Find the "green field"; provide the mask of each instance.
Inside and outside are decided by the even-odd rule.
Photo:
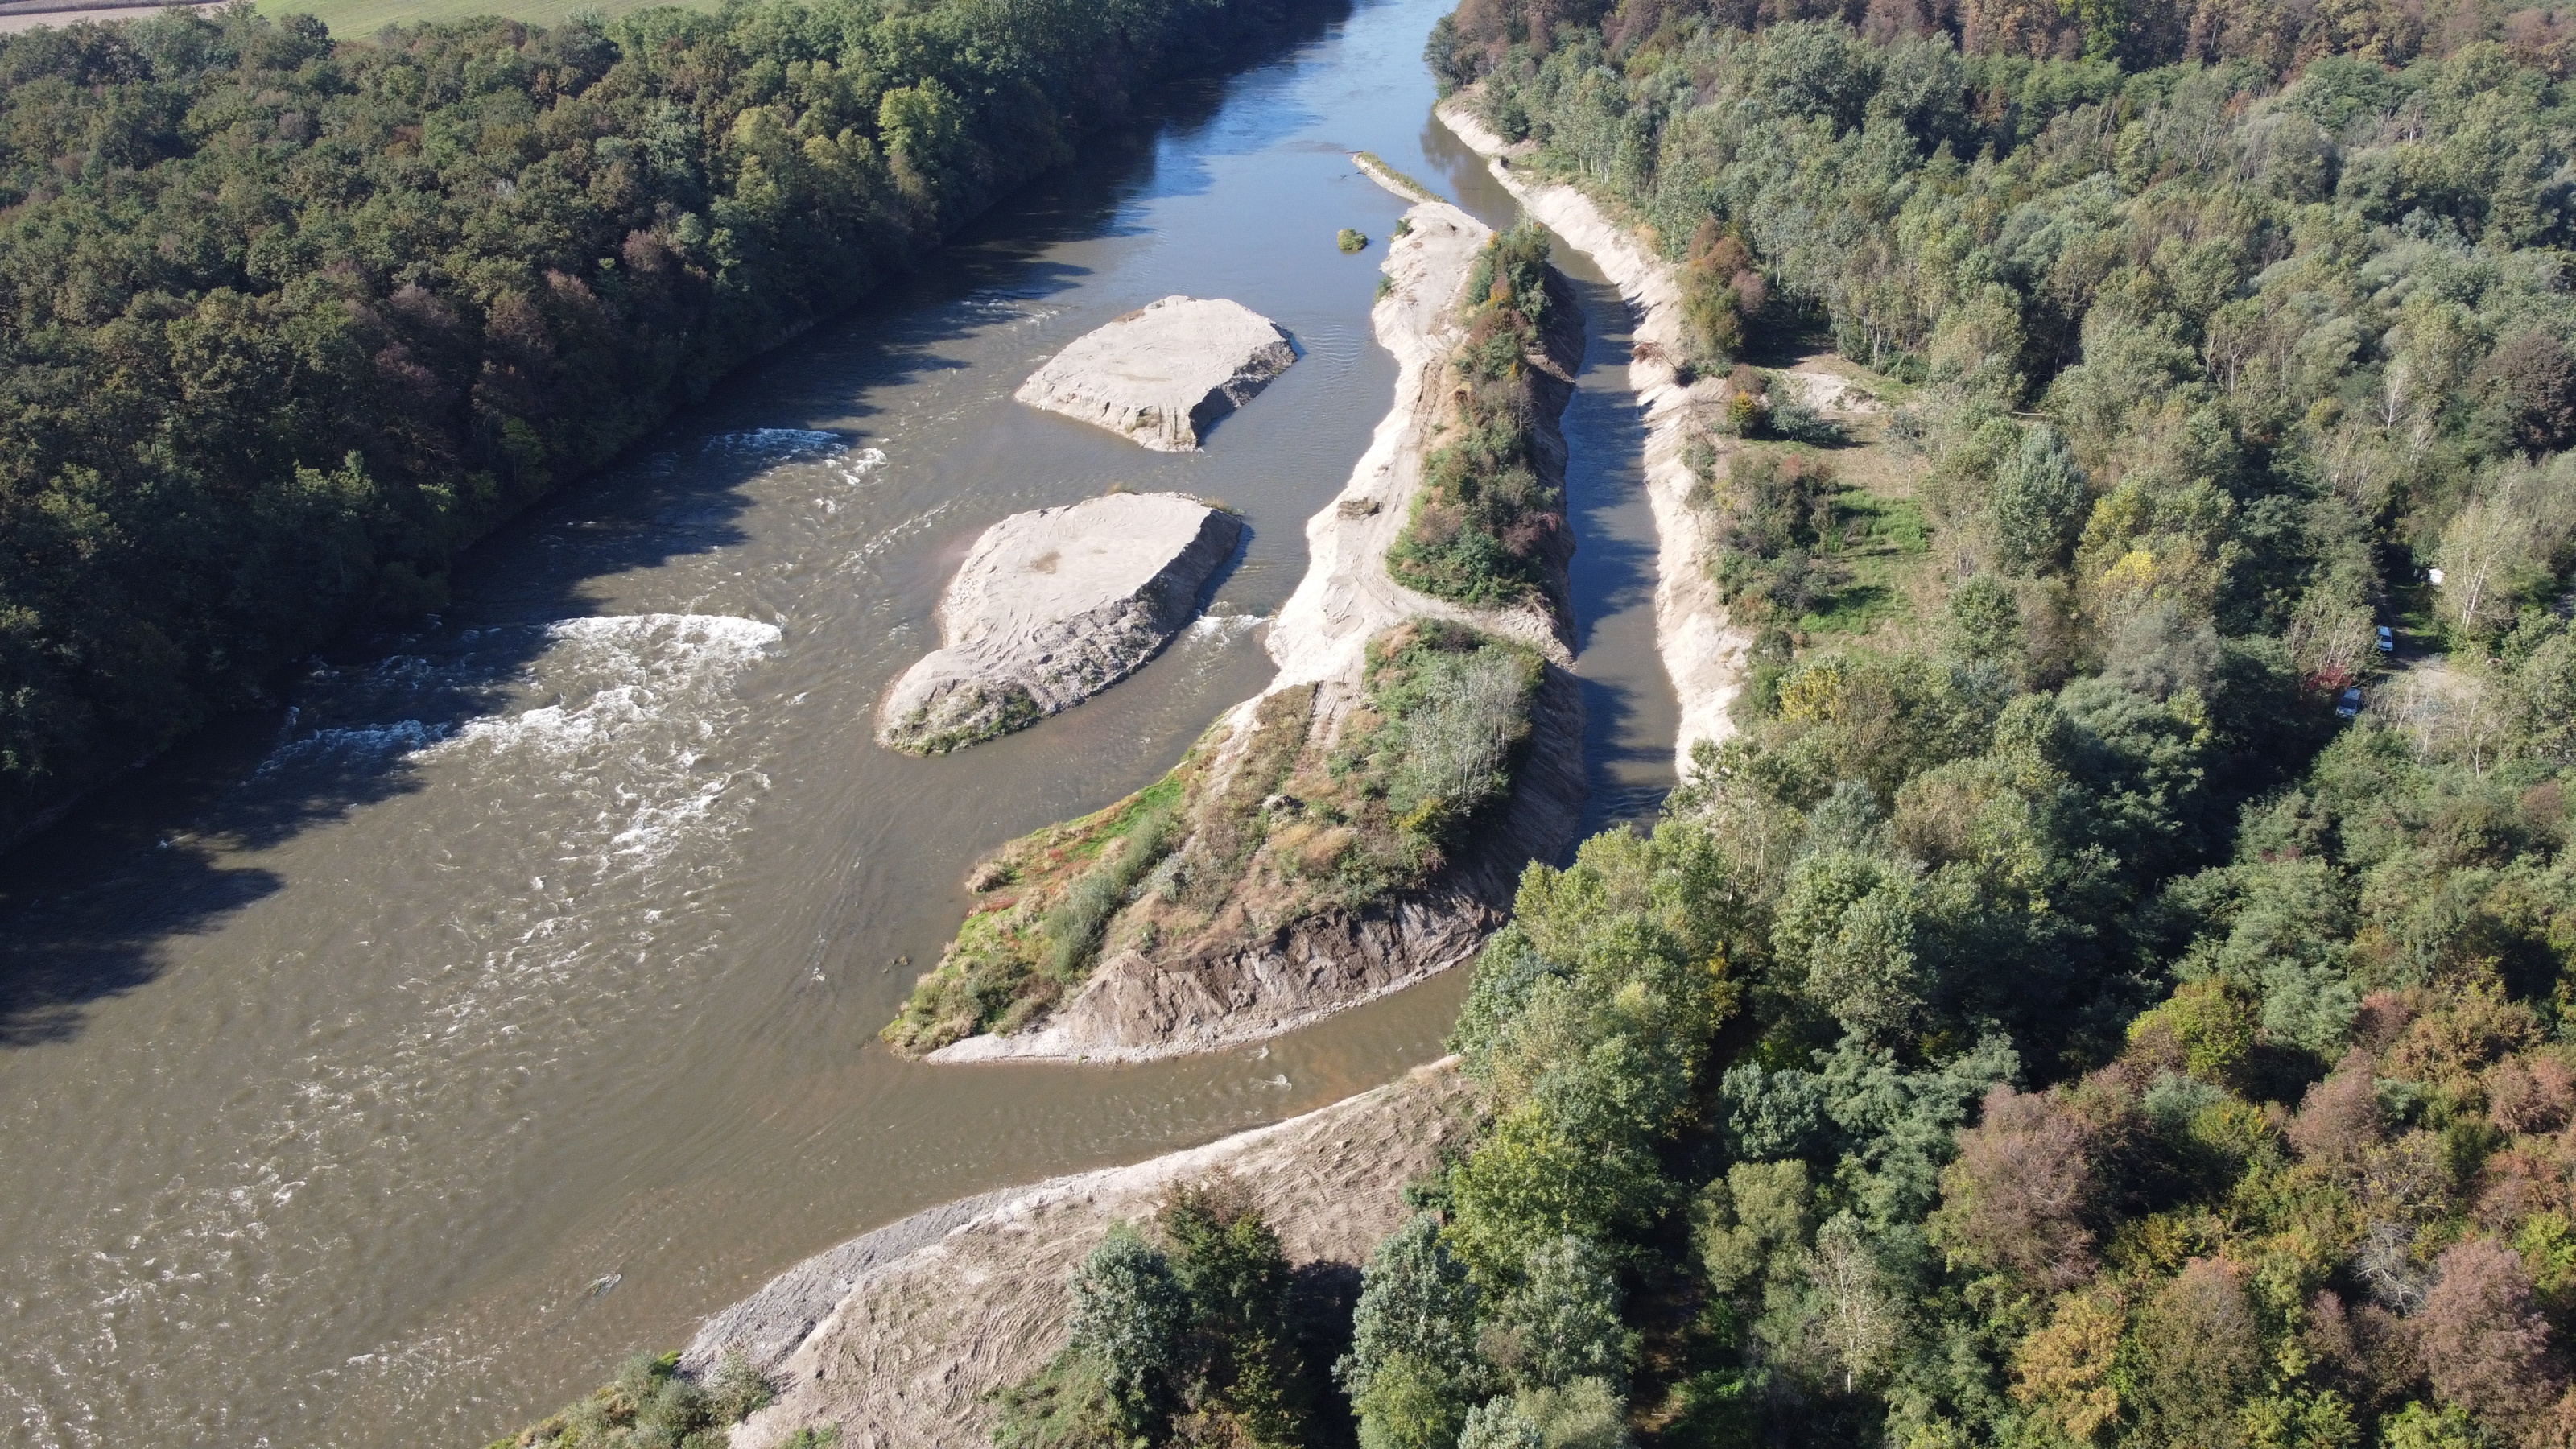
[[[266,15],[309,14],[322,19],[336,36],[361,39],[392,23],[452,19],[495,14],[539,24],[555,24],[584,9],[611,16],[646,8],[655,3],[676,3],[692,9],[715,9],[718,0],[261,0],[259,10]]]

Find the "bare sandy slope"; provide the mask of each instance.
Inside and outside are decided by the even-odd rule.
[[[1681,310],[1682,292],[1669,267],[1574,187],[1525,178],[1508,164],[1516,149],[1480,123],[1463,95],[1442,104],[1435,113],[1467,146],[1488,158],[1494,174],[1534,218],[1591,260],[1618,288],[1634,310],[1637,347],[1627,372],[1647,425],[1644,475],[1659,540],[1656,612],[1659,652],[1676,691],[1681,715],[1675,743],[1677,768],[1687,775],[1693,745],[1700,740],[1721,741],[1733,732],[1728,710],[1744,679],[1750,636],[1734,626],[1705,567],[1711,549],[1705,515],[1687,503],[1695,481],[1684,459],[1695,414],[1724,405],[1726,383],[1718,377],[1683,385],[1676,365],[1689,351]]]
[[[778,1401],[732,1432],[735,1449],[771,1449],[805,1426],[839,1425],[844,1449],[944,1449],[988,1443],[994,1415],[987,1396],[1039,1369],[1063,1345],[1067,1277],[1116,1219],[1147,1219],[1168,1187],[1224,1168],[1251,1187],[1295,1264],[1356,1263],[1406,1216],[1400,1189],[1436,1167],[1441,1145],[1464,1132],[1465,1085],[1451,1061],[1420,1068],[1394,1083],[1281,1123],[1133,1165],[1062,1177],[933,1209],[809,1259],[706,1323],[683,1357],[698,1372],[737,1347],[786,1386]]]

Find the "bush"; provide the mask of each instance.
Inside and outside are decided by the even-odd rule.
[[[1366,668],[1366,710],[1344,729],[1320,779],[1296,786],[1311,814],[1330,813],[1355,830],[1354,848],[1332,867],[1358,893],[1374,894],[1422,879],[1440,868],[1465,844],[1472,826],[1509,798],[1516,760],[1534,728],[1533,713],[1545,666],[1532,651],[1441,621],[1414,621],[1371,641]]]
[[[1584,1238],[1566,1234],[1534,1248],[1525,1260],[1521,1285],[1502,1300],[1490,1316],[1484,1347],[1487,1355],[1521,1388],[1561,1387],[1577,1379],[1598,1379],[1616,1386],[1625,1384],[1637,1337],[1621,1325],[1622,1292],[1601,1250]]]
[[[1436,1218],[1418,1213],[1374,1250],[1364,1270],[1362,1292],[1354,1315],[1352,1348],[1333,1370],[1359,1415],[1361,1440],[1366,1449],[1447,1449],[1462,1429],[1467,1411],[1490,1389],[1490,1374],[1475,1346],[1479,1292],[1446,1244]]]
[[[739,1353],[728,1353],[705,1386],[678,1374],[679,1354],[638,1353],[622,1364],[612,1383],[537,1425],[495,1442],[491,1449],[573,1449],[712,1449],[721,1443],[725,1428],[766,1404],[770,1388]]]
[[[1830,556],[1839,535],[1841,489],[1832,467],[1824,459],[1802,451],[1741,449],[1728,456],[1726,482],[1710,494],[1716,510],[1715,551],[1708,565],[1728,603],[1751,619],[1781,617],[1793,620],[1818,606],[1842,581],[1843,573]]]
[[[2017,450],[2006,460],[1995,477],[1993,509],[1997,556],[2006,569],[2022,573],[2061,566],[2083,526],[2089,504],[2086,479],[2064,440],[2053,429],[2041,425],[2025,432]]]
[[[727,1350],[721,1357],[716,1370],[706,1381],[709,1403],[719,1422],[739,1422],[770,1403],[776,1396],[775,1386],[738,1350]]]
[[[1278,1239],[1243,1184],[1222,1172],[1208,1179],[1174,1185],[1151,1225],[1165,1247],[1159,1251],[1125,1223],[1115,1224],[1072,1281],[1069,1344],[1042,1372],[998,1395],[1004,1418],[996,1439],[1006,1449],[1130,1449],[1141,1443],[1280,1449],[1306,1442],[1317,1384],[1297,1348],[1289,1313],[1290,1272]]]
[[[1117,1223],[1102,1244],[1087,1257],[1072,1280],[1068,1351],[1096,1363],[1103,1387],[1124,1423],[1141,1427],[1168,1405],[1177,1387],[1172,1381],[1179,1360],[1180,1336],[1188,1324],[1191,1304],[1167,1259],[1124,1223]]]

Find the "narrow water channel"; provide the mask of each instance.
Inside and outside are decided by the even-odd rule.
[[[1512,204],[1433,123],[1420,43],[1447,0],[1372,0],[1256,70],[1178,97],[1168,118],[1016,197],[925,271],[741,378],[614,473],[550,502],[476,553],[446,614],[410,636],[352,641],[293,685],[290,711],[233,723],[101,796],[0,871],[0,1432],[11,1445],[474,1445],[577,1392],[633,1347],[679,1344],[697,1319],[799,1257],[915,1209],[1010,1182],[1152,1154],[1336,1099],[1435,1054],[1465,985],[1462,972],[1257,1049],[1156,1067],[928,1069],[894,1060],[872,1037],[956,921],[970,860],[1016,833],[1099,806],[1159,775],[1220,711],[1267,680],[1258,631],[1306,566],[1302,521],[1336,491],[1389,402],[1395,368],[1367,331],[1379,249],[1339,255],[1337,227],[1387,236],[1402,205],[1355,173],[1347,153],[1369,148],[1501,221]],[[1207,619],[1132,681],[1023,735],[940,761],[897,758],[871,743],[872,704],[890,676],[933,642],[936,594],[970,540],[996,518],[1124,484],[1223,498],[1250,517],[1254,536]],[[1642,814],[1665,786],[1673,706],[1651,646],[1651,534],[1637,492],[1619,300],[1576,265],[1594,332],[1570,427],[1581,670],[1591,696],[1596,822]],[[1093,325],[1172,292],[1237,298],[1290,328],[1305,357],[1196,455],[1161,456],[1009,401],[1035,363]]]
[[[1572,283],[1585,317],[1586,348],[1574,395],[1561,421],[1568,446],[1568,512],[1579,545],[1570,572],[1577,650],[1576,672],[1583,685],[1587,714],[1585,752],[1589,789],[1582,831],[1586,836],[1617,822],[1649,823],[1674,785],[1673,745],[1679,710],[1656,653],[1653,605],[1658,542],[1643,479],[1644,424],[1628,379],[1634,317],[1615,287],[1585,256],[1558,241],[1552,259]],[[1491,226],[1505,227],[1524,219],[1522,210],[1481,159],[1426,112],[1417,143],[1430,170],[1418,174]]]

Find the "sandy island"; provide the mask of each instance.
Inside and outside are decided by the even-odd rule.
[[[1152,450],[1186,452],[1198,447],[1202,430],[1248,401],[1295,362],[1297,353],[1287,333],[1269,320],[1233,301],[1174,295],[1124,315],[1076,340],[1044,365],[1015,393],[1016,400],[1116,432]]]
[[[1014,515],[993,525],[979,538],[945,592],[940,610],[943,644],[896,679],[880,707],[879,742],[910,753],[934,753],[989,740],[1070,707],[1124,678],[1160,651],[1197,612],[1200,594],[1242,537],[1237,517],[1178,494],[1114,494],[1069,505]]]

